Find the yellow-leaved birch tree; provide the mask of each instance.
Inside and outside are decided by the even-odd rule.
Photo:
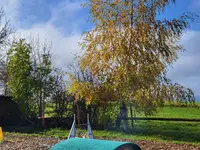
[[[86,4],[90,9],[91,17],[94,28],[88,32],[84,33],[83,40],[80,44],[84,54],[80,57],[80,65],[82,69],[86,69],[90,71],[93,77],[93,82],[81,82],[72,77],[71,92],[76,94],[77,98],[81,97],[86,99],[88,103],[92,102],[101,104],[105,104],[113,101],[120,104],[132,103],[137,110],[150,114],[155,111],[157,107],[164,103],[165,99],[171,102],[187,102],[194,103],[194,94],[191,89],[185,88],[179,84],[175,84],[170,80],[166,76],[168,66],[172,65],[177,59],[177,52],[185,50],[179,43],[181,37],[184,31],[189,27],[190,21],[194,21],[195,15],[191,13],[186,13],[179,17],[169,20],[166,19],[160,20],[158,16],[164,12],[167,6],[175,3],[175,0],[91,0]]]

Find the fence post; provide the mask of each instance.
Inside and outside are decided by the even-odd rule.
[[[136,118],[136,114],[135,107],[134,110],[134,118]],[[136,123],[136,119],[134,120]]]
[[[130,106],[131,119],[132,129],[134,128],[133,116],[132,103]]]

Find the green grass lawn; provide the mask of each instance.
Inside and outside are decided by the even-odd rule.
[[[117,139],[141,140],[165,141],[179,143],[191,143],[195,144],[199,143],[200,145],[200,137],[199,139],[200,131],[200,123],[180,122],[171,122],[151,121],[137,121],[135,124],[135,128],[131,130],[127,133],[120,131],[106,131],[102,130],[98,131],[96,130],[94,131],[94,135],[98,138],[104,138],[108,139],[112,138]],[[50,129],[45,132],[46,135],[52,136],[60,136],[64,138],[68,136],[69,131],[68,130],[58,129]],[[43,132],[42,132],[38,134],[43,134]]]
[[[185,143],[200,144],[200,123],[198,122],[183,122],[163,121],[136,121],[134,124],[134,129],[130,129],[128,133],[122,132],[122,131],[94,130],[94,134],[96,138],[114,139],[133,140],[144,140],[161,141],[165,141],[175,143]],[[186,107],[173,107],[165,106],[164,108],[160,108],[158,109],[158,113],[150,117],[154,117],[179,118],[200,118],[200,109],[198,108]],[[56,137],[67,138],[69,131],[70,130],[58,128],[45,130],[46,131],[35,129],[36,128],[24,127],[4,127],[4,131],[9,132],[20,133],[29,133],[29,135],[44,136],[51,136]],[[144,116],[144,114],[137,114],[138,117]],[[131,124],[131,121],[129,121],[129,124]]]
[[[189,107],[173,107],[167,106],[170,104],[168,104],[162,108],[158,108],[158,112],[151,116],[147,116],[149,117],[153,117],[166,118],[186,118],[195,119],[199,118],[200,120],[200,106],[200,102],[196,102],[196,105],[199,106],[199,107],[193,107],[187,106]],[[57,115],[53,112],[53,108],[49,106],[46,107],[46,112],[45,116],[49,116],[49,117]],[[144,113],[137,113],[136,111],[136,117],[145,117]],[[68,109],[71,109],[71,107],[69,104]],[[131,117],[130,113],[130,109],[129,112],[129,117]]]
[[[112,139],[133,140],[144,140],[159,141],[177,143],[183,143],[200,144],[200,137],[199,139],[200,131],[200,123],[182,122],[178,122],[156,121],[137,121],[134,125],[134,129],[128,130],[130,131],[126,133],[121,131],[117,131],[113,130],[114,131],[102,130],[95,130],[93,131],[96,138]],[[18,128],[12,128],[12,131],[7,129],[4,130],[8,132],[23,133],[29,133],[29,135],[43,136],[47,136],[60,137],[66,139],[69,133],[69,130],[65,129],[58,128],[45,130],[46,131],[32,129],[30,128],[22,129]],[[85,130],[81,130],[81,132],[86,132]],[[77,132],[79,131],[78,129]]]
[[[192,119],[199,118],[200,120],[200,108],[186,107],[174,107],[166,106],[162,108],[158,108],[157,114],[156,112],[153,116],[149,116],[147,117],[152,117],[169,118],[187,118]],[[136,117],[143,117],[146,116],[142,113],[136,113]]]

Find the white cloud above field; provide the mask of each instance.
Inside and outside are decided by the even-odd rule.
[[[80,40],[80,34],[78,33],[71,34],[67,35],[63,35],[56,27],[50,24],[38,24],[40,25],[35,25],[33,26],[29,29],[19,29],[17,33],[18,36],[23,37],[35,37],[39,36],[40,39],[43,44],[47,39],[47,41],[49,44],[52,40],[52,44],[53,60],[56,66],[62,68],[66,67],[69,62],[71,62],[75,54],[80,52],[80,48],[78,46],[77,42],[81,41]]]
[[[27,37],[33,37],[37,38],[39,36],[41,42],[45,42],[45,40],[52,42],[52,48],[53,56],[55,56],[54,60],[56,66],[61,67],[66,67],[67,64],[73,60],[74,55],[80,52],[80,48],[78,47],[78,43],[81,38],[81,30],[79,26],[80,25],[85,23],[83,19],[85,17],[77,17],[77,15],[82,9],[80,6],[83,1],[74,0],[74,1],[67,0],[63,0],[59,3],[53,4],[47,4],[50,6],[45,9],[50,14],[47,18],[44,13],[40,16],[35,16],[34,11],[38,11],[34,7],[35,3],[40,3],[42,5],[46,5],[45,0],[41,3],[41,1],[37,0],[30,0],[23,4],[23,1],[19,0],[1,0],[0,4],[6,12],[7,17],[11,22],[17,30],[14,36],[20,38]],[[24,5],[29,6],[29,8],[23,9]],[[22,13],[30,13],[29,17],[25,17],[28,15]],[[32,7],[32,11],[25,9],[31,9]],[[37,17],[41,17],[36,20]],[[46,17],[46,21],[44,18]]]
[[[174,81],[182,84],[187,87],[192,88],[197,96],[200,96],[200,72],[200,32],[196,31],[188,31],[187,33],[183,35],[181,42],[184,47],[185,47],[186,51],[179,54],[179,58],[177,62],[174,65],[172,69],[171,68],[168,74]]]

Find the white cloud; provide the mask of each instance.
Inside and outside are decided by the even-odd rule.
[[[18,16],[20,8],[20,0],[0,0],[0,7],[4,7],[3,8],[6,14],[8,20],[10,20],[11,24],[15,25],[17,24],[17,20],[19,16]]]
[[[84,13],[81,13],[81,10],[83,10],[83,8],[81,8],[81,4],[85,1],[83,0],[76,0],[72,1],[66,0],[51,8],[52,16],[49,20],[48,23],[52,24],[56,24],[56,26],[64,26],[66,31],[72,31],[70,32],[76,31],[80,31],[80,25],[83,21],[86,22],[84,17]]]
[[[40,25],[35,25],[29,29],[19,29],[17,35],[21,37],[27,37],[31,36],[32,37],[37,37],[39,34],[39,37],[42,43],[44,43],[46,39],[51,42],[52,40],[52,50],[54,58],[55,65],[58,67],[60,67],[64,68],[70,62],[71,62],[74,57],[74,53],[75,54],[80,52],[80,48],[78,47],[78,43],[76,43],[80,41],[80,34],[76,33],[77,34],[71,34],[67,36],[66,36],[60,32],[59,31],[56,27],[50,24],[38,24]]]
[[[80,4],[84,1],[72,1],[66,0],[64,1],[59,3],[55,5],[54,6],[53,8],[49,8],[52,12],[52,14],[50,18],[47,22],[43,23],[39,23],[37,22],[33,24],[28,28],[18,28],[15,37],[19,38],[36,37],[36,39],[39,35],[39,37],[42,43],[44,43],[46,39],[47,41],[52,42],[52,50],[54,58],[55,64],[58,67],[66,67],[66,65],[70,62],[71,62],[74,57],[74,55],[80,52],[80,48],[78,47],[78,43],[80,40],[81,35],[80,30],[78,26],[78,22],[81,21],[77,18],[73,18],[75,13],[79,11],[81,9]],[[8,17],[11,21],[12,24],[19,24],[16,26],[20,27],[20,23],[26,24],[23,19],[23,22],[20,22],[19,12],[20,10],[21,5],[20,4],[24,1],[16,0],[4,0],[0,2],[0,3],[3,7]],[[60,26],[55,23],[58,23],[62,21],[65,24],[67,24],[67,26]],[[65,33],[66,29],[69,32]],[[29,2],[29,5],[31,5],[31,2]],[[26,20],[29,21],[31,20]]]
[[[179,58],[177,62],[175,63],[173,68],[171,70],[170,68],[169,74],[168,72],[169,77],[173,79],[173,81],[177,82],[183,85],[192,89],[195,93],[195,95],[200,96],[200,72],[200,49],[199,51],[200,45],[200,32],[196,31],[190,31],[183,35],[181,42],[181,44],[185,47],[186,51],[179,54]]]

